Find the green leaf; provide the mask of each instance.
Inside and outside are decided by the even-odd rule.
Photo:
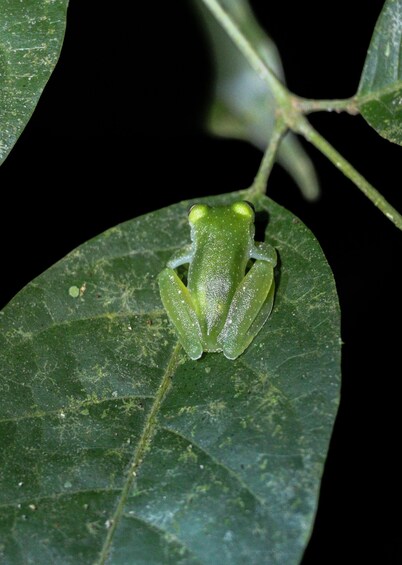
[[[397,144],[402,144],[402,0],[386,0],[384,6],[377,22],[367,55],[357,94],[357,102],[360,110],[365,119],[381,136]]]
[[[264,196],[255,201],[263,229],[268,218],[266,239],[276,246],[281,261],[277,275],[277,294],[272,316],[246,352],[233,362],[218,354],[206,354],[195,363],[184,356],[161,305],[155,278],[173,252],[188,242],[187,201],[124,223],[87,242],[25,287],[0,314],[0,435],[3,445],[0,454],[0,552],[2,563],[90,564],[95,563],[198,564],[297,564],[311,533],[325,457],[338,404],[340,359],[339,310],[333,276],[315,238],[299,220]],[[227,203],[243,196],[244,192],[204,199],[208,203]]]
[[[272,135],[277,106],[274,96],[267,84],[257,74],[232,41],[210,13],[201,0],[194,0],[210,42],[215,68],[215,76],[213,88],[213,96],[207,120],[207,127],[214,135],[246,140],[264,152]],[[264,61],[284,83],[284,74],[279,53],[274,43],[257,22],[247,0],[221,0],[220,3]],[[277,157],[278,161],[293,178],[307,199],[314,200],[319,194],[319,187],[313,164],[296,137],[291,132],[282,141]]]
[[[68,0],[0,0],[0,160],[0,164],[5,160],[30,118],[38,102],[40,96],[55,66],[58,59],[64,35]]]

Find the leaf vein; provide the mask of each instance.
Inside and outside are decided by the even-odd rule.
[[[45,418],[49,416],[60,416],[61,411],[66,415],[70,413],[76,413],[84,407],[86,408],[90,406],[98,405],[109,402],[115,402],[119,400],[129,400],[138,399],[145,400],[154,399],[155,397],[151,395],[130,394],[130,395],[113,396],[113,397],[90,401],[84,398],[81,402],[76,400],[74,407],[60,408],[60,407],[56,409],[43,411],[38,410],[37,412],[10,417],[0,418],[0,424],[5,423],[16,422],[39,418]]]
[[[150,530],[156,533],[165,539],[168,543],[173,541],[182,547],[194,559],[193,564],[199,563],[201,565],[202,563],[194,554],[192,550],[187,547],[180,538],[173,534],[169,531],[165,530],[160,527],[150,523],[141,517],[134,513],[134,511],[129,511],[129,513],[123,513],[126,518],[134,520],[141,524],[145,526]]]
[[[264,508],[266,508],[266,504],[247,484],[231,467],[227,466],[224,462],[220,461],[213,455],[204,447],[198,444],[193,438],[189,438],[180,432],[174,429],[162,425],[161,429],[171,433],[183,439],[193,446],[194,446],[209,458],[214,464],[223,469],[233,478],[237,481],[242,488],[259,504]]]
[[[165,314],[165,310],[161,309],[153,309],[149,311],[121,311],[103,312],[92,316],[75,318],[71,318],[54,322],[53,324],[42,327],[36,331],[32,331],[28,334],[21,335],[20,341],[10,346],[11,347],[16,347],[21,345],[24,341],[29,341],[45,332],[50,331],[56,328],[67,326],[82,322],[89,322],[87,321],[106,319],[112,320],[115,318],[123,318],[135,316],[140,317],[149,317],[151,314],[155,316],[161,316]]]

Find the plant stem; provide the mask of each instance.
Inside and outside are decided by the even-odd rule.
[[[264,155],[260,168],[252,185],[247,191],[249,198],[264,193],[265,186],[273,164],[280,141],[287,127],[293,131],[301,134],[317,148],[361,190],[372,202],[379,209],[400,229],[402,229],[402,217],[370,183],[313,128],[304,116],[309,113],[316,111],[344,111],[350,114],[359,114],[359,107],[356,96],[342,100],[318,100],[304,99],[293,94],[284,86],[250,43],[230,16],[221,6],[218,0],[202,0],[207,7],[229,36],[261,79],[265,81],[272,93],[278,106],[277,111],[278,120],[268,147]]]
[[[345,158],[324,138],[317,132],[305,118],[301,118],[298,124],[297,132],[301,134],[327,157],[345,176],[349,178],[378,209],[382,211],[389,220],[397,227],[402,230],[402,216]]]
[[[282,100],[282,103],[289,104],[290,98],[290,93],[260,56],[241,31],[233,20],[221,6],[217,0],[202,0],[207,7],[245,57],[261,79],[267,83],[278,102]]]
[[[326,111],[330,112],[334,111],[339,113],[342,112],[346,112],[352,115],[356,115],[359,114],[359,108],[355,97],[345,99],[325,100],[306,99],[293,95],[293,104],[301,113],[306,114],[318,111]]]
[[[264,195],[266,191],[267,182],[273,166],[274,164],[281,140],[287,129],[287,126],[282,116],[278,115],[266,150],[264,154],[259,168],[252,184],[247,191],[248,197],[251,199],[258,195]]]

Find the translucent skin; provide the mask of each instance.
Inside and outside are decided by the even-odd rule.
[[[202,204],[195,205],[189,212],[192,245],[171,257],[166,269],[158,276],[162,301],[171,320],[175,326],[184,349],[193,360],[199,358],[203,351],[223,351],[226,357],[233,359],[240,355],[253,339],[267,319],[272,309],[274,290],[273,270],[276,263],[276,252],[270,245],[254,243],[254,211],[247,202],[236,202],[232,205],[212,207]],[[189,263],[187,288],[180,280],[174,269],[185,263]],[[246,273],[247,266],[250,259],[256,259],[251,269]]]
[[[192,230],[193,254],[189,267],[187,287],[191,294],[204,339],[204,348],[208,350],[215,350],[219,347],[217,343],[218,336],[224,325],[234,293],[244,277],[247,264],[254,248],[254,231],[253,214],[239,214],[231,207],[222,207],[209,208],[205,215],[193,223],[190,222]]]

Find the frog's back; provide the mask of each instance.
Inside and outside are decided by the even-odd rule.
[[[254,244],[253,235],[253,224],[240,216],[229,206],[210,209],[207,222],[198,221],[192,228],[192,236],[194,248],[193,258],[189,268],[187,285],[190,291],[203,333],[212,350],[215,339],[225,323],[232,298],[237,287],[244,276],[247,264]]]

